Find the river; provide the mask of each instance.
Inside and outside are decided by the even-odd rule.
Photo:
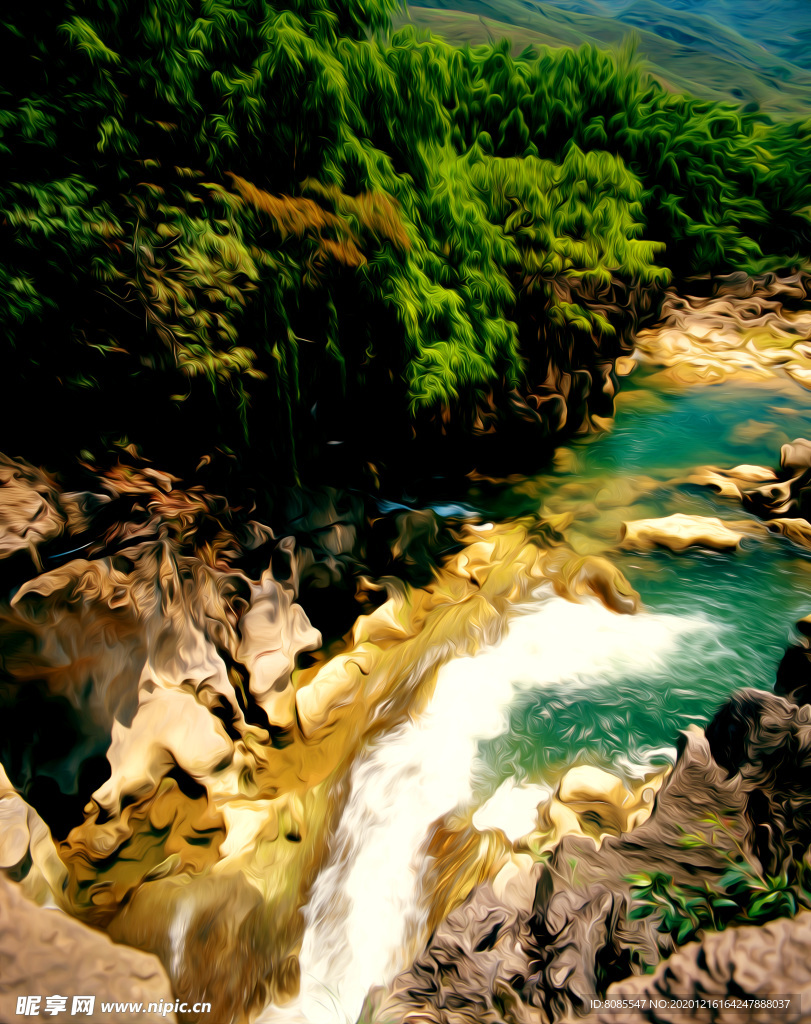
[[[699,485],[677,483],[698,466],[777,465],[781,443],[809,434],[811,417],[804,389],[782,378],[751,384],[733,381],[706,387],[672,387],[643,369],[625,386],[611,430],[578,438],[557,454],[553,469],[538,476],[474,484],[451,504],[486,530],[490,522],[531,516],[559,521],[566,542],[581,554],[606,554],[622,571],[643,600],[636,615],[617,615],[592,598],[577,604],[553,595],[546,585],[511,610],[503,639],[472,657],[456,657],[440,669],[432,698],[420,713],[369,743],[352,768],[349,799],[330,844],[330,860],[316,881],[305,911],[306,927],[301,955],[301,994],[289,1004],[266,1008],[262,1022],[349,1024],[357,1020],[369,987],[386,984],[408,961],[424,933],[432,896],[427,880],[431,829],[450,815],[468,815],[479,830],[500,829],[510,841],[532,830],[538,803],[546,799],[565,769],[590,763],[630,781],[674,760],[679,731],[691,723],[704,724],[731,691],[749,684],[770,689],[780,659],[795,633],[794,622],[811,610],[811,557],[784,539],[770,535],[747,537],[734,555],[705,551],[623,551],[616,546],[622,520],[666,516],[677,512],[739,520],[747,518],[741,508]]]

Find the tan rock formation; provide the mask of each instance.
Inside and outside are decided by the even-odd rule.
[[[795,544],[804,547],[811,547],[811,524],[806,519],[798,518],[793,519],[787,518],[778,518],[768,522],[767,526],[769,530],[786,537]]]
[[[635,355],[640,361],[664,367],[663,376],[682,385],[715,384],[731,378],[755,381],[788,376],[806,388],[811,387],[811,353],[807,341],[811,331],[811,315],[806,310],[798,314],[784,309],[784,300],[807,297],[808,279],[800,275],[783,278],[767,275],[759,279],[742,280],[739,274],[716,280],[713,294],[705,299],[668,293],[658,325],[637,334]]]
[[[767,519],[768,530],[781,534],[800,546],[811,547],[811,529],[808,525],[808,518],[811,513],[811,442],[802,437],[781,447],[779,471],[774,471],[763,467],[746,465],[727,470],[711,466],[699,467],[682,482],[710,487],[722,496],[740,501],[744,507]]]
[[[774,471],[766,467],[747,465],[741,465],[728,470],[712,466],[706,466],[698,468],[685,478],[684,483],[709,487],[721,496],[741,500],[748,487],[771,483],[778,480]]]
[[[12,787],[2,766],[0,766],[0,871],[20,880],[20,890],[28,898],[39,904],[53,905],[58,901],[67,880],[67,870],[59,856],[49,830],[41,818]]]
[[[117,1024],[143,1024],[177,1020],[175,1013],[147,1012],[149,1003],[174,1004],[174,997],[166,974],[157,957],[113,942],[106,936],[80,923],[58,910],[39,907],[25,898],[17,885],[0,876],[0,1021],[29,1019],[17,1016],[17,1002],[20,997],[40,996],[39,1015],[60,1024],[79,1019],[95,1021],[115,1020]],[[73,996],[95,996],[93,1015],[77,1017],[72,1014]],[[110,1013],[101,1013],[101,1001],[143,1003],[143,1012],[120,1009]],[[66,1010],[45,1016],[47,996],[66,996]]]
[[[622,539],[622,546],[629,549],[646,550],[660,545],[678,553],[692,546],[699,546],[721,551],[734,551],[739,547],[744,535],[730,527],[717,518],[688,515],[680,513],[658,519],[637,520],[625,523]]]

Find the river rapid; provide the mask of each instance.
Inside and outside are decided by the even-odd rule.
[[[811,610],[811,560],[805,551],[772,534],[747,537],[733,555],[694,548],[677,554],[667,550],[627,551],[616,545],[623,521],[682,513],[742,521],[746,513],[704,487],[683,481],[697,466],[775,465],[781,444],[810,433],[811,415],[804,389],[779,377],[754,384],[733,380],[707,387],[680,388],[642,369],[625,385],[611,430],[578,438],[557,453],[552,470],[534,477],[474,482],[466,493],[443,497],[443,510],[467,518],[485,536],[492,523],[525,516],[556,522],[566,542],[576,553],[608,556],[640,595],[643,605],[635,615],[617,615],[593,597],[574,602],[555,595],[546,583],[506,612],[503,636],[470,657],[454,657],[440,668],[430,699],[404,723],[379,735],[362,750],[351,771],[349,797],[329,844],[329,861],[317,878],[304,911],[306,924],[300,958],[302,991],[290,1002],[265,1008],[261,1021],[312,1024],[346,1024],[357,1020],[370,987],[389,984],[426,939],[437,875],[432,836],[443,822],[464,820],[478,832],[513,844],[536,827],[538,811],[568,768],[585,764],[610,771],[629,785],[674,762],[678,733],[692,723],[704,725],[732,690],[752,685],[770,689],[785,647],[797,636],[793,623]]]

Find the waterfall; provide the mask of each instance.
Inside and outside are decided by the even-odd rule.
[[[541,592],[533,605],[519,609],[500,643],[472,657],[455,658],[440,669],[433,697],[423,714],[371,742],[352,768],[350,796],[331,844],[330,861],[317,878],[304,914],[307,921],[301,954],[301,992],[291,1004],[267,1007],[260,1018],[261,1024],[355,1024],[370,986],[388,983],[413,955],[406,941],[425,914],[420,886],[424,845],[433,823],[449,811],[474,807],[475,768],[479,741],[501,734],[507,727],[507,708],[519,689],[608,685],[621,675],[660,671],[682,636],[710,626],[706,619],[660,614],[617,615],[593,599],[577,604]],[[476,827],[501,827],[511,839],[532,829],[532,808],[548,794],[543,787],[510,784],[501,787],[476,813]]]

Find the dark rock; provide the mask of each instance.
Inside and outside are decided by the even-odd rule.
[[[743,504],[761,517],[766,518],[781,516],[797,516],[808,519],[811,514],[811,442],[803,438],[799,438],[790,443],[782,446],[778,480],[747,489],[743,495]]]

